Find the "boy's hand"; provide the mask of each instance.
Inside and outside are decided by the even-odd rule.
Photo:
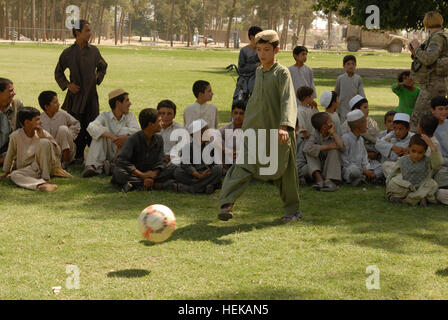
[[[154,180],[152,178],[148,178],[144,180],[144,186],[145,190],[152,190],[152,189],[154,185]]]
[[[422,134],[421,136],[422,140],[424,140],[430,148],[432,152],[436,152],[437,151],[435,146],[432,141],[426,134]]]
[[[398,156],[402,156],[408,153],[408,149],[402,148],[403,147],[393,146],[392,148],[392,152],[393,150]]]
[[[338,150],[339,148],[339,147],[336,142],[332,142],[326,145],[324,145],[321,147],[321,151],[330,150]]]
[[[67,85],[68,90],[72,93],[76,95],[77,94],[80,92],[80,87],[77,85],[73,83],[71,83]]]
[[[376,178],[376,176],[374,172],[370,170],[363,169],[363,173],[368,179],[372,180]]]
[[[144,174],[144,179],[151,179],[155,180],[156,179],[158,174],[157,171],[149,171],[145,173]]]
[[[165,155],[165,162],[168,164],[171,160],[171,159],[170,155]]]
[[[289,139],[289,134],[287,130],[287,126],[281,126],[279,129],[278,133],[279,137],[279,143],[282,144],[286,144]]]
[[[310,104],[311,107],[317,109],[318,109],[318,104],[313,100]]]
[[[307,139],[311,136],[310,135],[307,130],[302,131],[301,134],[305,137],[303,138]]]
[[[42,127],[40,127],[36,129],[36,132],[39,138],[43,139],[46,138],[43,131]]]
[[[122,148],[128,137],[127,135],[122,135],[124,136],[116,136],[116,138],[117,139],[113,140],[114,144],[116,144],[118,148]]]
[[[335,133],[335,123],[334,125],[333,121],[329,127],[329,131],[328,131],[331,136],[333,136]]]

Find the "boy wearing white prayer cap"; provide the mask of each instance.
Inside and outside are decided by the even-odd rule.
[[[346,148],[345,152],[343,152],[341,156],[342,162],[342,175],[345,182],[358,187],[364,180],[377,181],[383,177],[380,163],[371,163],[369,160],[367,151],[364,144],[364,140],[361,135],[367,131],[367,120],[364,113],[360,110],[356,109],[347,114],[347,121],[351,131],[343,135],[342,139]]]

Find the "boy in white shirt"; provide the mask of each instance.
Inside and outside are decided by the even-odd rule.
[[[184,111],[184,127],[186,128],[192,123],[197,120],[201,119],[205,120],[208,124],[209,128],[213,129],[217,129],[219,123],[218,118],[218,110],[215,105],[207,102],[212,101],[213,96],[213,92],[210,83],[206,81],[200,80],[194,83],[193,88],[193,92],[197,100],[194,104],[187,107]]]

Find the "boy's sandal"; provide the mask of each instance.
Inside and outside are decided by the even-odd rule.
[[[389,196],[388,197],[388,201],[394,203],[402,203],[402,201],[403,199],[395,197],[391,195]]]
[[[323,188],[321,188],[321,191],[326,192],[333,192],[339,189],[338,188],[338,187],[334,182],[330,181],[325,183]]]
[[[313,186],[313,189],[317,191],[320,191],[324,186],[324,182],[322,181],[318,181],[320,182],[316,182]]]
[[[232,214],[233,205],[227,205],[223,207],[222,206],[221,210],[218,215],[218,219],[222,221],[227,221],[233,218],[233,212]]]
[[[69,173],[63,169],[61,168],[63,167],[59,167],[57,168],[56,168],[53,174],[56,177],[69,178],[73,178],[73,176]]]
[[[292,222],[301,220],[303,213],[302,212],[298,212],[291,216],[287,215],[286,215],[283,217],[281,219],[284,224]]]

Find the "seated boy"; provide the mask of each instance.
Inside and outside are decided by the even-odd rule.
[[[339,116],[337,112],[337,110],[339,106],[339,98],[336,92],[334,91],[324,91],[321,96],[320,100],[321,104],[325,109],[325,110],[331,117],[331,118],[335,125],[335,129],[338,136],[342,136],[341,124]]]
[[[431,111],[433,116],[437,118],[438,125],[434,133],[434,137],[436,138],[439,143],[442,154],[443,162],[442,166],[434,177],[440,188],[444,189],[448,188],[448,120],[446,119],[448,115],[448,101],[443,97],[437,97],[432,100],[431,105]]]
[[[212,101],[213,95],[212,89],[210,83],[206,81],[199,80],[194,83],[193,88],[193,92],[197,100],[194,104],[187,107],[184,111],[184,127],[187,128],[193,121],[201,119],[205,120],[208,124],[209,128],[216,129],[218,126],[218,110],[215,105],[207,102]]]
[[[0,165],[3,165],[4,160],[8,149],[9,139],[9,135],[14,131],[22,127],[22,126],[18,120],[18,116],[19,110],[23,108],[23,104],[19,100],[15,100],[14,98],[16,94],[14,90],[14,85],[12,81],[4,78],[0,78]]]
[[[410,130],[410,115],[403,113],[397,113],[394,117],[394,123],[393,121],[394,130],[381,139],[377,139],[376,148],[381,154],[382,165],[383,175],[387,178],[391,171],[391,169],[394,165],[398,158],[408,154],[408,150],[409,144],[411,138],[414,134]]]
[[[158,104],[157,109],[162,119],[162,128],[159,134],[163,137],[164,145],[165,161],[167,164],[171,162],[170,154],[171,150],[179,141],[173,141],[169,138],[173,132],[178,129],[183,129],[183,126],[175,121],[174,120],[176,113],[176,105],[170,100],[163,100]]]
[[[176,181],[184,185],[184,190],[179,190],[194,193],[203,193],[210,194],[214,193],[216,189],[220,188],[222,175],[222,166],[215,164],[206,164],[202,156],[202,153],[207,144],[204,135],[205,132],[209,129],[207,124],[203,119],[199,119],[190,124],[188,128],[188,133],[191,135],[192,139],[191,143],[186,145],[182,150],[182,162],[176,169],[174,173],[174,177]],[[195,152],[200,152],[200,162],[195,161]],[[199,141],[196,139],[200,131]],[[189,157],[185,156],[189,153]]]
[[[364,114],[366,118],[367,124],[367,131],[362,134],[367,152],[370,160],[378,160],[379,156],[378,152],[375,147],[376,142],[379,134],[379,128],[377,122],[369,116],[369,107],[367,99],[359,95],[357,95],[350,100],[349,104],[352,111],[357,109],[361,110]],[[341,128],[343,134],[350,132],[350,128],[348,125],[347,121],[344,121]]]
[[[223,163],[223,176],[230,168],[236,161],[240,148],[241,138],[243,134],[242,127],[244,121],[246,106],[243,101],[239,101],[233,104],[231,116],[232,116],[232,122],[220,128],[219,129],[222,139],[219,145],[223,151],[222,159]]]
[[[380,132],[377,139],[380,139],[384,137],[392,131],[393,131],[393,121],[394,117],[397,112],[393,110],[391,110],[387,112],[384,117],[384,124],[386,128],[386,129]]]
[[[405,113],[412,116],[413,110],[417,99],[420,92],[419,88],[414,87],[414,82],[411,76],[410,71],[405,71],[400,73],[398,77],[398,83],[394,83],[392,86],[392,90],[399,98],[399,105],[396,111],[399,113]]]
[[[109,176],[112,172],[113,161],[126,141],[129,136],[140,130],[138,123],[134,114],[129,111],[131,104],[128,93],[122,89],[118,89],[109,93],[109,104],[112,110],[101,114],[94,121],[90,123],[87,129],[88,133],[92,136],[92,141],[87,155],[85,168],[82,174],[83,178],[93,177],[103,172]]]
[[[340,152],[345,152],[345,146],[342,140],[336,133],[334,129],[334,125],[329,114],[322,112],[314,114],[311,120],[315,130],[305,143],[304,150],[307,160],[309,173],[315,179],[314,189],[320,191],[330,192],[334,191],[338,188],[336,184],[341,182],[341,163]]]
[[[3,166],[5,177],[10,177],[13,182],[19,186],[27,189],[51,192],[57,189],[57,185],[49,184],[51,176],[68,177],[72,176],[61,168],[60,154],[61,156],[60,148],[52,136],[41,127],[40,113],[37,109],[30,107],[23,107],[19,113],[19,121],[23,124],[23,128],[16,131],[11,134],[8,150]]]
[[[156,133],[160,132],[162,124],[162,120],[157,110],[149,108],[141,111],[139,116],[139,120],[142,130],[133,134],[127,139],[116,160],[116,165],[113,172],[113,176],[111,183],[118,185],[125,193],[136,190],[177,190],[178,188],[173,179],[173,175],[174,171],[173,167],[166,167],[163,138]]]
[[[55,139],[62,151],[62,166],[65,170],[74,159],[76,152],[76,146],[74,142],[81,128],[79,121],[65,111],[59,109],[60,106],[56,92],[50,91],[44,91],[39,95],[38,99],[40,106],[44,112],[41,114],[42,128],[51,134]]]
[[[379,162],[372,165],[369,161],[368,155],[361,135],[367,131],[367,120],[364,113],[359,110],[354,110],[347,114],[347,120],[349,127],[350,125],[351,132],[345,134],[341,137],[347,150],[342,155],[342,174],[344,181],[353,185],[354,186],[359,186],[364,180],[366,178],[371,181],[377,181],[382,178],[381,164]]]
[[[396,162],[392,169],[390,174],[387,178],[386,185],[386,191],[387,197],[390,202],[397,202],[405,204],[418,205],[426,206],[427,202],[437,203],[436,196],[438,189],[437,183],[431,178],[433,170],[437,170],[442,163],[442,157],[430,139],[424,135],[416,134],[410,139],[409,148],[409,154],[402,157]],[[431,156],[427,158],[426,153],[428,146],[431,148]]]

